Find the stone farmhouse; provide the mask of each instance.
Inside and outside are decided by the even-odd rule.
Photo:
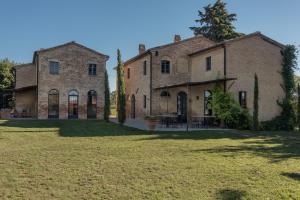
[[[279,114],[281,110],[276,101],[285,95],[281,87],[282,79],[280,74],[282,58],[281,51],[285,46],[258,32],[237,38],[225,41],[220,43],[216,43],[202,36],[198,36],[183,40],[181,40],[180,35],[176,35],[173,42],[169,44],[148,49],[146,49],[144,44],[139,44],[139,54],[124,63],[126,90],[126,103],[127,117],[133,119],[144,119],[145,116],[156,115],[160,116],[169,115],[173,115],[185,122],[189,119],[213,116],[214,114],[209,103],[212,94],[212,90],[217,83],[221,84],[224,90],[231,92],[242,107],[248,108],[251,114],[253,110],[254,82],[254,74],[257,74],[259,81],[259,89],[260,93],[259,102],[259,121],[269,120]]]
[[[106,66],[106,62],[109,58],[108,56],[86,47],[75,42],[70,42],[65,44],[50,48],[39,50],[34,52],[32,63],[15,66],[15,74],[16,78],[15,89],[15,97],[16,117],[26,117],[42,119],[54,118],[65,119],[78,119],[95,118],[99,119],[103,118],[104,104],[104,83]]]

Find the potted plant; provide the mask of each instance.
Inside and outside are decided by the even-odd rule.
[[[146,122],[148,127],[149,131],[154,131],[156,127],[157,123],[158,125],[159,119],[157,116],[146,116],[145,119]]]

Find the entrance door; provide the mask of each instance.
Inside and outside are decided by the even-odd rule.
[[[177,98],[177,112],[178,118],[180,122],[187,122],[187,94],[184,92],[182,91],[178,93]]]
[[[71,119],[78,119],[78,92],[76,90],[72,90],[69,92],[68,105],[68,118]]]
[[[135,116],[135,97],[136,96],[132,95],[131,100],[131,118],[133,118],[134,120]]]
[[[91,91],[88,92],[87,107],[87,118],[90,119],[96,119],[97,111],[97,95],[96,91],[91,90]]]

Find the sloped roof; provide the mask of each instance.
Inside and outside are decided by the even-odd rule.
[[[212,42],[212,44],[215,43],[202,35],[198,35],[190,38],[189,38],[181,40],[181,41],[169,43],[167,44],[154,47],[148,49],[143,53],[136,55],[138,56],[133,57],[128,60],[124,62],[124,65],[126,65],[139,59],[140,58],[141,58],[148,54],[152,51],[159,50],[159,49],[167,47],[176,45],[181,44],[188,41],[192,40],[196,38],[200,38],[200,37],[208,41]]]
[[[233,42],[239,41],[241,40],[250,38],[255,36],[259,36],[266,41],[272,44],[281,48],[285,48],[285,45],[282,44],[264,35],[260,32],[255,32],[253,33],[239,37],[232,39],[227,40],[216,44],[210,47],[194,52],[190,54],[189,55],[189,56],[193,56],[198,54],[204,52],[220,47],[225,45],[226,44],[235,43]]]
[[[71,45],[75,45],[81,48],[83,48],[87,50],[97,54],[104,57],[105,57],[108,61],[109,57],[108,55],[105,55],[97,51],[80,44],[74,41],[72,41],[70,42],[56,46],[44,49],[41,49],[34,52],[33,59],[33,63],[34,63],[36,56],[38,53],[45,52],[60,48],[66,46]]]

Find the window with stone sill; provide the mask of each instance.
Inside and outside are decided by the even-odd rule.
[[[49,64],[49,73],[53,75],[55,75],[59,74],[59,62],[55,61],[50,61]]]
[[[97,75],[97,65],[95,64],[89,64],[88,73],[90,75]]]

